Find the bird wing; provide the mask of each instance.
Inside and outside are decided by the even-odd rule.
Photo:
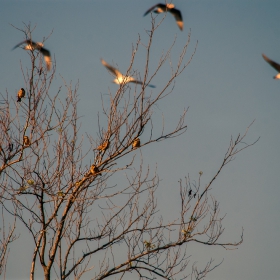
[[[166,9],[166,5],[164,4],[159,3],[153,6],[145,12],[143,16],[145,16],[151,12],[156,8],[157,8],[157,7],[162,9]]]
[[[120,72],[115,68],[108,64],[105,60],[101,59],[101,63],[111,72],[117,77],[123,77],[122,73]]]
[[[139,84],[143,84],[143,82],[138,80],[131,80],[128,82]],[[148,86],[152,88],[153,88],[157,87],[155,85],[147,84],[145,85]]]
[[[275,69],[279,72],[280,72],[280,65],[277,63],[271,60],[263,54],[262,53],[263,58]]]
[[[178,27],[179,25],[180,30],[183,30],[183,20],[182,15],[180,11],[180,10],[173,8],[168,11],[175,17]]]
[[[131,80],[128,82],[139,84],[143,84],[143,82],[141,81],[135,80]],[[131,78],[132,78],[132,77],[131,76]]]
[[[52,63],[51,59],[51,55],[50,51],[44,48],[39,48],[39,50],[43,55],[47,66],[47,70],[50,70],[51,68]]]
[[[13,50],[16,49],[16,48],[25,43],[28,44],[32,45],[30,44],[34,45],[32,44],[37,44],[35,43],[29,39],[26,40],[25,40],[19,43],[11,49]]]

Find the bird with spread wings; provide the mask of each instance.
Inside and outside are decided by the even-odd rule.
[[[159,3],[153,6],[145,12],[144,16],[145,16],[151,12],[153,12],[157,14],[165,12],[169,12],[174,16],[178,26],[182,32],[183,28],[183,19],[180,10],[176,9],[175,10],[175,5],[171,3],[163,4]]]
[[[119,84],[125,84],[130,83],[143,84],[143,82],[138,80],[137,80],[131,76],[123,75],[120,71],[108,64],[105,60],[101,59],[101,63],[116,77],[113,81],[114,83]],[[147,86],[154,88],[155,88],[155,86],[150,84],[147,84]]]
[[[277,63],[273,61],[267,57],[263,54],[262,53],[263,58],[277,71],[278,71],[278,74],[272,78],[276,79],[280,79],[280,64]]]
[[[49,71],[51,68],[52,63],[51,59],[51,55],[50,51],[42,47],[44,46],[43,43],[39,42],[33,42],[32,40],[28,39],[17,44],[12,50],[16,49],[17,48],[23,44],[25,44],[27,45],[23,48],[26,50],[38,50],[44,57],[45,63],[46,61],[47,70]]]

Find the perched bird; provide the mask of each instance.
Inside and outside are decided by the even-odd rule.
[[[25,43],[27,45],[23,48],[26,50],[37,50],[42,53],[42,54],[44,57],[45,63],[46,61],[47,70],[50,70],[51,68],[52,63],[51,60],[51,56],[50,51],[42,47],[44,46],[43,43],[39,42],[33,42],[32,40],[28,39],[26,40],[25,40],[16,45],[12,50],[13,50],[18,47]]]
[[[140,147],[140,140],[138,137],[134,139],[132,143],[132,149],[136,149],[136,148]]]
[[[277,63],[271,60],[263,54],[262,53],[263,58],[276,70],[278,71],[278,74],[272,78],[276,79],[280,79],[280,64]]]
[[[24,136],[23,139],[23,145],[26,146],[30,146],[31,144],[31,142],[28,136]]]
[[[190,197],[192,193],[192,189],[190,189],[188,193],[189,198]]]
[[[185,239],[191,236],[191,230],[187,230],[183,229],[182,232],[184,236],[184,240]]]
[[[130,76],[126,76],[124,75],[115,68],[110,65],[105,61],[102,59],[101,58],[101,63],[111,72],[117,77],[113,80],[114,83],[119,84],[125,84],[130,83],[143,84],[143,82],[141,81],[136,80],[132,77]],[[156,87],[153,85],[148,84],[147,86],[154,88]]]
[[[190,220],[195,222],[196,220],[197,222],[197,218],[196,218],[192,216],[191,216]]]
[[[30,185],[34,185],[34,181],[32,179],[28,179],[30,180],[27,180],[27,183]]]
[[[25,91],[22,87],[18,92],[17,97],[17,99],[18,97],[17,102],[21,102],[21,99],[25,97]]]
[[[77,181],[75,185],[79,187],[83,185],[82,184],[85,182],[86,178],[91,174],[89,173],[90,174],[86,174],[84,178],[81,180],[78,181],[78,183]]]
[[[109,140],[104,142],[99,146],[98,146],[97,150],[103,152],[101,151],[105,151],[109,148],[110,142]]]
[[[154,249],[156,246],[150,242],[149,242],[145,240],[144,239],[144,244],[148,251],[149,250]]]
[[[90,173],[91,175],[95,175],[99,173],[100,172],[97,166],[93,164],[90,168],[89,174]]]
[[[182,32],[183,28],[183,19],[180,10],[176,9],[175,10],[175,5],[171,3],[164,4],[158,3],[150,8],[150,9],[145,12],[144,16],[145,16],[149,13],[153,11],[153,12],[157,14],[165,12],[169,12],[174,16],[178,26]]]
[[[19,193],[24,191],[29,188],[28,187],[28,186],[22,186],[18,189]]]
[[[63,197],[61,198],[65,197],[65,193],[64,195],[63,191],[58,191],[57,195],[60,197]]]
[[[8,151],[11,153],[13,151],[13,147],[14,147],[13,143],[9,143],[8,147]]]

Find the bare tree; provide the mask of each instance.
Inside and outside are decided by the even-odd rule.
[[[55,92],[51,87],[55,71],[55,62],[52,69],[48,72],[40,52],[35,49],[28,51],[31,62],[26,71],[22,65],[22,71],[25,82],[26,95],[20,103],[8,94],[1,96],[5,102],[5,114],[1,114],[1,150],[0,154],[1,194],[0,202],[5,210],[5,215],[15,217],[18,223],[22,223],[32,237],[34,242],[29,279],[35,279],[35,265],[41,265],[45,280],[54,279],[104,279],[112,276],[117,279],[132,277],[151,279],[159,278],[168,279],[202,279],[218,265],[211,260],[202,267],[190,258],[187,249],[188,243],[195,243],[220,246],[226,248],[234,248],[243,242],[243,232],[238,242],[219,242],[224,229],[218,201],[210,195],[211,187],[224,166],[230,162],[237,153],[254,144],[243,143],[247,132],[232,139],[221,165],[213,179],[203,188],[200,183],[201,173],[196,184],[192,186],[187,176],[186,182],[180,181],[179,192],[182,207],[173,221],[166,221],[160,214],[157,204],[157,188],[160,182],[157,173],[152,174],[142,160],[139,167],[135,160],[141,153],[140,147],[147,149],[151,143],[177,137],[186,132],[187,127],[185,123],[186,109],[178,118],[178,123],[172,130],[167,132],[163,122],[160,134],[153,126],[153,109],[159,100],[173,93],[175,79],[181,74],[190,62],[196,50],[187,60],[185,56],[190,40],[190,33],[176,64],[171,63],[170,53],[175,42],[163,53],[153,74],[149,72],[150,54],[154,33],[158,28],[152,20],[152,28],[147,32],[148,42],[145,46],[140,37],[133,48],[131,60],[126,76],[142,77],[143,84],[120,84],[116,94],[110,93],[110,106],[107,108],[104,101],[102,113],[99,117],[98,139],[88,133],[85,141],[79,132],[81,125],[77,111],[78,107],[78,86],[73,86],[66,83]],[[166,62],[170,63],[171,76],[161,90],[148,90],[147,86],[160,71]],[[146,64],[144,73],[133,72],[134,61],[138,48],[146,48]],[[118,184],[115,178],[121,173],[126,173],[126,184]],[[29,25],[22,31],[26,39],[31,39],[32,30]],[[144,142],[140,139],[143,134],[149,135],[148,141]],[[86,151],[82,147],[88,146]]]
[[[1,236],[0,243],[0,275],[4,273],[5,274],[6,265],[8,257],[9,249],[9,244],[16,240],[17,238],[18,237],[14,234],[15,228],[15,219],[13,224],[9,226],[8,230],[6,230],[4,217],[3,212],[3,208],[2,211],[2,226],[0,229]]]

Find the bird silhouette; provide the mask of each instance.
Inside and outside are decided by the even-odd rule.
[[[21,99],[25,97],[25,91],[22,87],[18,92],[17,97],[17,99],[18,97],[17,102],[21,102]]]
[[[145,12],[144,16],[146,16],[148,13],[153,12],[157,14],[165,12],[169,12],[174,16],[178,26],[182,32],[183,28],[183,19],[180,10],[176,9],[175,10],[175,5],[171,3],[163,4],[159,3],[153,6]]]
[[[132,149],[136,149],[136,148],[140,147],[140,139],[139,138],[135,138],[132,143]]]
[[[23,138],[23,142],[24,146],[30,146],[31,144],[31,142],[28,136],[24,136]]]
[[[115,68],[108,64],[105,60],[101,59],[101,63],[116,77],[113,81],[114,83],[119,84],[125,84],[130,83],[143,84],[143,82],[135,79],[136,78],[132,78],[134,77],[124,75]],[[154,88],[156,87],[153,85],[147,84],[147,86]]]
[[[26,44],[27,45],[23,48],[26,50],[38,50],[44,57],[45,63],[46,61],[47,70],[49,71],[51,68],[52,63],[51,60],[51,55],[50,51],[42,47],[44,46],[43,43],[39,42],[33,42],[32,40],[28,39],[17,44],[12,50],[13,50],[22,45],[22,44]]]
[[[89,174],[90,173],[91,175],[95,175],[99,173],[100,172],[97,166],[93,164],[90,168]],[[101,175],[100,173],[99,175]]]
[[[13,143],[9,143],[8,147],[8,151],[11,153],[13,150],[14,144]]]

